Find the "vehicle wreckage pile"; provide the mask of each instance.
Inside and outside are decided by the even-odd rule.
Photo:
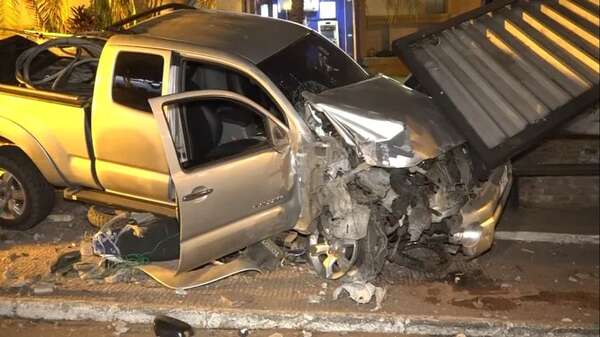
[[[317,222],[318,229],[310,237],[309,259],[318,274],[328,279],[338,279],[344,276],[353,281],[370,281],[378,275],[387,261],[407,267],[425,271],[442,268],[448,262],[449,254],[457,254],[460,246],[452,244],[452,234],[458,232],[461,221],[459,211],[465,204],[475,183],[471,173],[471,165],[464,148],[459,147],[435,159],[425,161],[414,167],[389,169],[368,165],[355,156],[340,139],[330,135],[319,128],[321,150],[324,154],[325,174],[317,195],[322,210]]]

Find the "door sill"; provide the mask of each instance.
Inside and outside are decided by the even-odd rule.
[[[177,207],[124,196],[102,191],[78,188],[66,188],[63,193],[65,199],[106,206],[121,209],[142,212],[146,212],[172,218],[177,218]]]

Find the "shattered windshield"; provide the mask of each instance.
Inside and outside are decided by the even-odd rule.
[[[368,74],[344,52],[313,32],[298,41],[260,63],[258,67],[270,77],[297,109],[303,105],[302,92],[307,91],[314,93],[319,93],[324,90],[343,86],[368,79]]]

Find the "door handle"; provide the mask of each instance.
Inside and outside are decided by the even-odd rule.
[[[183,201],[191,201],[207,196],[213,192],[213,188],[208,188],[204,186],[201,186],[194,188],[191,193],[184,196],[182,197]]]

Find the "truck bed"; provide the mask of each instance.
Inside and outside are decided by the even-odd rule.
[[[534,144],[543,136],[598,102],[599,92],[598,5],[586,0],[502,0],[452,19],[441,25],[394,41],[394,50],[403,59],[422,88],[430,95],[465,136],[485,166],[491,169]]]
[[[17,71],[16,66],[17,60],[21,54],[29,49],[37,46],[37,43],[17,34],[0,41],[0,58],[2,62],[0,69],[0,85],[24,87],[17,79]],[[55,49],[45,50],[38,54],[30,65],[30,73],[33,79],[41,79],[49,75],[54,74],[63,69],[72,61],[72,56]],[[91,98],[93,91],[93,83],[67,83],[70,81],[65,81],[55,88],[52,88],[52,81],[36,86],[36,90],[42,93],[51,92],[68,95],[76,96],[83,100]],[[79,78],[83,76],[95,78],[95,67],[77,67],[70,73],[69,78]]]

